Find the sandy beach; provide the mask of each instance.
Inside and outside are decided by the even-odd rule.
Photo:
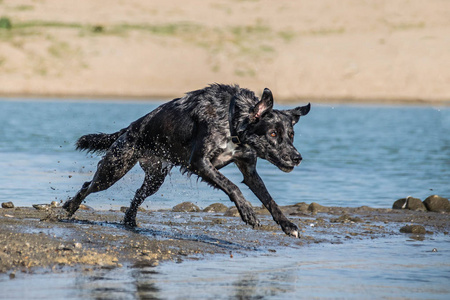
[[[366,2],[347,0],[337,2],[327,1],[246,1],[194,0],[187,5],[185,1],[125,1],[3,0],[0,4],[0,96],[79,97],[108,97],[119,98],[132,97],[168,99],[205,86],[212,82],[235,83],[259,92],[265,87],[271,88],[278,101],[330,101],[386,102],[447,104],[450,99],[450,2],[443,0],[422,1],[406,0]]]

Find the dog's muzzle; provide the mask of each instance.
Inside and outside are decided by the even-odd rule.
[[[294,153],[290,155],[286,154],[283,155],[282,158],[285,163],[289,165],[297,166],[301,163],[302,159],[302,156],[299,154],[301,153]]]

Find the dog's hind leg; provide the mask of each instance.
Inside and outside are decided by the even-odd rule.
[[[136,227],[136,216],[138,208],[143,202],[146,198],[154,194],[160,187],[163,183],[165,178],[170,170],[172,166],[165,163],[164,161],[157,157],[153,157],[150,159],[144,160],[140,160],[140,164],[142,168],[145,172],[145,177],[144,181],[142,185],[136,192],[135,196],[125,214],[124,220],[124,224],[131,227]]]
[[[89,194],[105,190],[110,187],[120,179],[136,164],[137,160],[133,144],[127,141],[127,135],[124,134],[115,142],[100,161],[97,166],[97,170],[92,180],[84,183],[82,187],[73,198],[64,203],[63,208],[67,211],[69,216],[73,215],[78,209],[82,202]]]

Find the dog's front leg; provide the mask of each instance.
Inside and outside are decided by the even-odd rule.
[[[238,210],[243,221],[248,224],[254,227],[260,225],[260,223],[256,216],[253,209],[251,205],[244,197],[242,193],[239,188],[221,173],[217,170],[209,160],[205,158],[202,158],[196,161],[191,161],[191,170],[205,181],[214,187],[220,189],[226,193],[229,197],[231,201],[235,203],[236,207]]]
[[[274,221],[281,226],[282,230],[288,235],[293,236],[297,238],[299,237],[299,231],[298,227],[286,218],[279,207],[268,192],[266,187],[256,170],[256,159],[249,161],[237,161],[236,163],[238,167],[241,171],[244,176],[244,182],[260,200],[267,209],[268,209],[272,216]]]

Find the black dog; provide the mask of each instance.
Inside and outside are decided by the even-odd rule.
[[[71,216],[75,213],[81,203],[89,194],[107,189],[120,179],[138,162],[146,173],[143,185],[138,189],[124,218],[124,224],[135,227],[137,209],[146,198],[156,192],[173,166],[180,166],[183,171],[195,174],[214,187],[223,190],[236,206],[243,221],[253,226],[258,226],[259,222],[249,202],[245,200],[239,188],[217,170],[234,162],[243,174],[245,183],[255,194],[269,211],[276,222],[286,234],[299,237],[298,227],[286,218],[268,192],[256,169],[257,157],[266,159],[284,172],[289,172],[302,161],[302,157],[293,145],[294,134],[293,127],[310,109],[310,104],[290,110],[274,110],[272,93],[269,89],[265,89],[260,100],[249,90],[234,86],[214,84],[206,88],[188,93],[183,97],[172,100],[132,123],[126,128],[112,134],[91,134],[83,136],[77,141],[77,149],[106,153],[98,164],[97,170],[92,181],[84,183],[79,192],[63,206]]]

